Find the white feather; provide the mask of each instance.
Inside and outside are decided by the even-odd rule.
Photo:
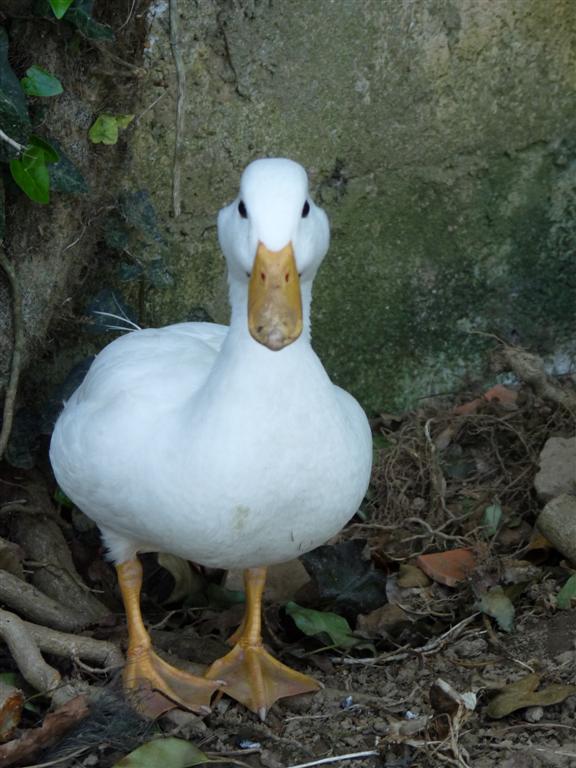
[[[372,451],[368,421],[355,399],[331,383],[308,339],[312,279],[329,245],[327,216],[309,200],[304,169],[288,160],[267,160],[254,162],[244,173],[239,198],[219,214],[219,238],[229,266],[232,319],[230,328],[207,323],[189,323],[132,332],[114,341],[97,356],[84,382],[70,399],[56,425],[51,446],[51,459],[58,482],[69,497],[99,524],[113,560],[120,562],[143,550],[167,551],[206,565],[224,568],[260,566],[287,560],[326,542],[356,512],[369,482]],[[294,343],[275,353],[252,340],[247,327],[247,278],[259,240],[275,251],[292,241],[301,278],[306,332]],[[240,216],[237,206],[242,198],[249,217]],[[301,210],[308,199],[311,213],[303,219]]]

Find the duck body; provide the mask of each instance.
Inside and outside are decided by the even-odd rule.
[[[366,417],[354,398],[333,385],[307,340],[301,338],[279,353],[272,353],[240,329],[205,323],[185,323],[158,329],[134,331],[112,342],[97,356],[85,380],[66,405],[55,429],[50,457],[61,488],[100,528],[114,562],[122,562],[140,551],[165,551],[208,566],[249,568],[288,560],[320,545],[337,532],[357,510],[367,487],[371,463],[371,439]]]
[[[53,433],[50,455],[57,482],[73,502],[98,524],[116,569],[127,617],[128,649],[123,677],[126,694],[132,697],[150,689],[166,700],[200,713],[208,711],[213,693],[220,689],[264,718],[276,699],[319,689],[318,682],[274,659],[262,645],[261,608],[267,566],[294,558],[327,541],[355,514],[369,483],[372,455],[371,433],[365,413],[349,394],[333,385],[310,344],[310,312],[313,279],[330,243],[327,215],[309,198],[307,175],[300,165],[281,158],[253,161],[243,173],[238,198],[219,212],[218,237],[227,262],[231,309],[230,327],[201,323],[186,323],[159,329],[135,330],[112,342],[97,356],[82,384],[65,405]],[[155,653],[140,610],[142,571],[137,552],[165,551],[207,566],[244,569],[246,603],[244,621],[231,639],[233,651],[212,664],[201,679],[172,666]],[[156,705],[138,703],[138,708],[152,715]]]

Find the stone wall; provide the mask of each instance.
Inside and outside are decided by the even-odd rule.
[[[262,156],[289,156],[301,162],[310,173],[314,196],[328,211],[332,224],[332,247],[315,285],[314,344],[335,381],[355,393],[369,410],[400,408],[427,394],[448,391],[484,378],[486,338],[474,332],[493,333],[544,354],[552,367],[568,366],[574,325],[573,260],[576,238],[576,144],[574,98],[576,75],[576,3],[560,0],[329,0],[179,1],[178,46],[184,65],[184,140],[176,162],[181,176],[182,212],[174,218],[172,195],[177,87],[171,46],[168,2],[155,0],[147,11],[148,32],[135,114],[143,113],[130,136],[120,185],[132,191],[149,190],[166,238],[163,254],[173,284],[145,291],[145,323],[162,324],[208,315],[221,323],[227,316],[224,265],[216,244],[216,210],[235,195],[240,173],[249,160]],[[114,280],[114,272],[103,272],[91,285]],[[122,114],[127,108],[119,98],[107,108]],[[117,281],[116,286],[130,300],[134,290]]]

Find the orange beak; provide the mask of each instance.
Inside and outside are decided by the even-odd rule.
[[[271,350],[278,351],[295,341],[301,334],[303,325],[301,296],[299,278],[291,242],[279,251],[271,251],[259,242],[249,284],[248,311],[248,323],[250,332],[253,338]]]

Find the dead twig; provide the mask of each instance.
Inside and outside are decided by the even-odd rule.
[[[173,175],[172,194],[174,218],[178,217],[181,212],[181,166],[180,161],[182,150],[185,122],[186,84],[186,70],[180,45],[178,4],[176,0],[170,0],[170,44],[175,65],[177,92],[177,103],[175,133],[173,163]]]
[[[308,762],[290,766],[287,768],[311,768],[314,766],[323,765],[340,762],[356,759],[360,759],[370,757],[377,757],[381,754],[375,750],[361,751],[363,752],[350,753],[342,755],[328,757]]]
[[[14,267],[7,257],[2,245],[0,245],[0,266],[6,275],[12,295],[13,338],[14,338],[8,385],[7,385],[4,403],[2,427],[0,431],[0,460],[4,454],[11,433],[15,409],[15,404],[22,361],[24,337],[22,318],[22,297],[16,273]]]
[[[9,136],[2,130],[0,128],[0,140],[1,140],[7,143],[15,149],[21,153],[25,148],[25,146],[20,144]]]

